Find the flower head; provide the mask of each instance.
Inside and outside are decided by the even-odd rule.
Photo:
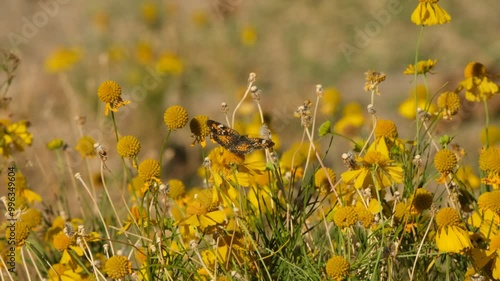
[[[446,175],[452,172],[455,168],[458,162],[456,155],[451,151],[448,149],[443,149],[439,151],[435,154],[434,161],[434,165],[436,169],[436,170],[442,174]]]
[[[59,233],[54,236],[52,243],[55,249],[59,251],[60,252],[62,252],[68,249],[72,242],[72,238],[67,236],[63,231],[60,231]]]
[[[98,89],[98,96],[100,100],[106,103],[105,113],[106,117],[110,111],[114,112],[118,112],[118,108],[122,106],[126,105],[130,103],[130,101],[123,101],[121,97],[122,90],[119,84],[114,81],[106,81],[101,83]]]
[[[447,120],[451,120],[453,116],[457,114],[459,109],[460,109],[461,103],[459,96],[456,93],[447,91],[443,93],[439,96],[437,100],[437,104],[439,109],[443,114],[443,118]]]
[[[164,121],[166,125],[171,131],[176,130],[182,128],[187,124],[188,118],[188,114],[185,108],[179,105],[175,105],[168,108],[167,109],[164,114]]]
[[[378,94],[376,95],[380,95],[379,88],[378,88],[380,83],[386,80],[386,75],[382,72],[376,72],[373,70],[368,70],[365,74],[365,88],[364,86],[365,91],[376,91],[374,92]]]
[[[415,72],[418,74],[425,74],[429,72],[433,69],[437,62],[437,60],[433,60],[429,59],[426,61],[422,60],[417,62],[416,67],[414,66],[416,65],[409,65],[407,69],[403,73],[409,75],[411,74],[415,74]]]
[[[183,182],[177,179],[172,179],[168,181],[168,184],[170,188],[169,192],[169,196],[173,199],[177,199],[183,195],[184,195],[185,191],[185,186]]]
[[[0,120],[0,154],[7,158],[11,155],[14,147],[18,151],[24,151],[24,148],[26,145],[31,146],[33,139],[33,135],[27,130],[29,126],[29,122],[24,120],[16,123],[12,123],[8,120]]]
[[[15,221],[15,227],[7,227],[6,230],[6,237],[14,237],[15,245],[17,247],[22,247],[25,243],[30,233],[30,229],[28,225],[25,223],[21,221],[17,221],[16,223]]]
[[[329,277],[335,281],[339,281],[343,280],[347,277],[348,277],[350,270],[350,265],[349,263],[344,257],[340,256],[333,256],[327,261],[326,266],[326,272]]]
[[[456,210],[452,208],[443,208],[436,214],[435,219],[438,229],[436,236],[436,245],[440,252],[463,253],[468,249],[472,248],[472,244],[464,223]]]
[[[333,188],[330,184],[330,180],[333,185],[336,181],[336,175],[334,171],[330,168],[319,168],[317,172],[315,174],[315,187],[319,189],[321,193],[326,193],[332,188]]]
[[[433,194],[427,190],[422,188],[418,188],[420,189],[417,189],[411,200],[411,207],[410,212],[415,215],[420,214],[425,210],[430,208],[432,204],[433,200]]]
[[[147,159],[143,161],[139,165],[138,169],[138,173],[141,178],[144,182],[149,182],[158,178],[160,174],[160,165],[158,161],[154,159]]]
[[[115,279],[120,279],[132,273],[132,262],[127,259],[127,257],[123,256],[113,256],[106,262],[104,270],[110,278]]]
[[[210,130],[208,126],[207,127],[208,116],[204,115],[198,115],[190,121],[190,124],[189,124],[192,135],[195,139],[193,143],[192,142],[192,146],[196,144],[196,143],[200,143],[201,146],[204,147],[206,146],[206,137],[210,135]]]
[[[83,157],[92,157],[96,155],[96,153],[94,149],[94,145],[95,141],[94,139],[88,136],[84,136],[79,139],[79,140],[75,148],[80,154]]]
[[[45,67],[48,72],[52,73],[63,72],[69,70],[81,59],[82,53],[81,49],[75,48],[60,48],[54,51],[53,51],[51,55],[45,60]]]
[[[411,21],[417,25],[428,25],[426,26],[434,25],[443,24],[452,20],[449,14],[436,3],[440,0],[419,0],[419,4],[412,14]]]
[[[384,120],[380,119],[382,120],[378,120],[375,128],[374,133],[376,139],[384,137],[390,139],[395,139],[398,137],[398,133],[397,128],[395,124],[392,120]]]
[[[478,199],[478,207],[483,210],[490,210],[497,214],[498,215],[500,215],[500,190],[494,190],[490,192],[486,192],[480,195]]]
[[[180,75],[183,71],[184,70],[184,66],[182,60],[176,55],[172,53],[168,52],[165,52],[159,59],[156,66],[156,71],[159,73],[176,75]]]
[[[354,207],[350,206],[341,206],[336,209],[334,214],[333,215],[333,220],[335,224],[339,227],[343,228],[352,226],[357,223],[358,219],[358,216],[356,211]]]
[[[495,94],[499,92],[499,86],[493,82],[488,78],[488,74],[486,69],[484,65],[478,62],[470,62],[466,67],[464,71],[464,75],[465,79],[461,81],[457,90],[458,91],[465,89],[465,96],[467,100],[479,102],[491,98]]]
[[[120,156],[126,158],[134,158],[138,155],[139,151],[140,153],[141,145],[139,141],[136,137],[130,135],[128,136],[124,136],[120,138],[117,144],[117,151]]]
[[[500,148],[496,147],[490,147],[490,148],[482,150],[480,154],[479,161],[479,167],[488,174],[486,177],[481,180],[485,183],[491,185],[496,189],[500,186]]]

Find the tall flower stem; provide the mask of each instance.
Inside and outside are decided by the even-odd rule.
[[[414,92],[415,110],[416,132],[416,150],[417,154],[420,154],[420,132],[421,126],[420,121],[418,117],[418,106],[417,85],[418,87],[417,78],[418,73],[417,69],[417,65],[419,56],[419,50],[422,39],[423,38],[424,26],[421,26],[420,32],[419,35],[415,52],[414,65],[415,69],[414,74]]]

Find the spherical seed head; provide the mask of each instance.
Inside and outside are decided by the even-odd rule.
[[[138,155],[139,151],[140,153],[141,145],[139,141],[136,137],[130,135],[128,136],[124,136],[120,138],[117,144],[117,151],[120,156],[126,158],[134,158]]]
[[[15,224],[15,227],[7,227],[6,232],[6,237],[15,237],[15,246],[18,247],[22,247],[24,244],[30,233],[30,229],[27,224],[21,221],[17,221]]]
[[[189,125],[190,127],[191,132],[194,136],[202,138],[209,136],[210,132],[210,130],[207,125],[208,116],[204,115],[198,115],[191,120]]]
[[[439,228],[450,226],[462,226],[463,224],[462,220],[458,212],[458,211],[453,208],[449,207],[439,210],[435,217],[435,221]]]
[[[158,161],[154,159],[147,159],[142,162],[141,163],[138,168],[138,173],[141,178],[142,179],[146,182],[148,182],[155,178],[159,177],[160,173],[160,165]]]
[[[344,257],[340,256],[333,256],[327,261],[326,266],[326,272],[329,277],[334,280],[342,280],[346,278],[349,274],[350,269],[350,265],[349,263]]]
[[[439,151],[435,154],[434,161],[434,165],[436,169],[436,170],[442,174],[447,174],[451,173],[456,166],[458,162],[456,155],[451,151],[447,149],[443,149]]]
[[[119,99],[121,95],[122,91],[120,85],[114,81],[106,81],[102,83],[101,83],[98,89],[98,96],[100,100],[106,103],[113,103]]]
[[[339,227],[348,227],[354,225],[358,220],[357,214],[355,208],[351,206],[340,206],[342,207],[338,207],[333,217],[334,221],[335,224]]]
[[[398,133],[397,128],[395,124],[392,120],[378,120],[377,123],[374,133],[376,138],[386,137],[387,138],[394,139],[398,137]]]
[[[425,210],[430,208],[433,202],[433,194],[427,190],[422,188],[419,188],[414,195],[412,202],[412,211],[416,212],[417,213],[421,213]]]
[[[128,275],[132,273],[132,262],[128,260],[125,256],[113,256],[106,262],[105,267],[105,271],[110,278],[114,279],[118,279],[123,278],[127,275]]]
[[[172,179],[168,181],[168,184],[170,188],[169,195],[169,197],[173,199],[177,199],[182,196],[185,192],[185,186],[183,182],[177,179]]]
[[[484,65],[478,62],[472,62],[468,64],[464,70],[464,76],[467,80],[467,78],[476,77],[480,77],[486,75],[486,69]]]
[[[481,209],[488,210],[488,209],[492,211],[497,214],[500,214],[500,190],[495,190],[490,192],[486,192],[480,195],[478,199],[478,207]]]
[[[70,244],[71,246],[72,239],[66,235],[63,231],[61,231],[53,237],[53,241],[52,241],[54,248],[60,252],[62,252],[69,248]]]
[[[334,171],[330,168],[321,168],[315,173],[315,186],[321,190],[326,189],[324,190],[329,190],[330,188],[330,184],[328,180],[328,176],[333,184],[335,184],[336,180],[336,175]],[[325,169],[326,169],[326,174],[325,172]]]
[[[188,114],[185,108],[179,105],[175,105],[170,107],[165,111],[164,116],[164,121],[167,126],[170,130],[174,130],[182,128],[187,124],[188,118]]]
[[[460,109],[461,103],[459,96],[456,93],[452,92],[443,92],[439,97],[437,101],[438,108],[443,111],[444,111],[444,118],[447,119],[451,119],[451,116],[457,114],[459,109]]]
[[[500,149],[496,147],[491,147],[487,149],[483,149],[480,154],[479,161],[479,165],[482,170],[485,171],[493,173],[499,173],[500,171]]]
[[[91,157],[96,155],[96,153],[94,149],[94,145],[95,141],[94,139],[88,136],[84,136],[79,139],[79,140],[75,148],[81,155],[83,157]]]

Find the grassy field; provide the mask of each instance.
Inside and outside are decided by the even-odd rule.
[[[0,221],[0,277],[7,280],[261,280],[500,280],[500,205],[500,142],[498,66],[500,59],[498,2],[491,0],[473,4],[444,1],[373,1],[365,2],[315,1],[306,2],[221,0],[205,1],[98,1],[43,0],[37,1],[9,1],[3,4],[0,47],[1,74],[0,129],[0,191],[6,214]]]

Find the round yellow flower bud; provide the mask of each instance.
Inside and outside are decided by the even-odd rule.
[[[117,151],[120,156],[126,158],[135,158],[138,154],[140,152],[141,146],[139,141],[136,137],[132,136],[128,135],[130,136],[124,136],[120,138],[117,144]]]
[[[170,107],[165,111],[164,116],[164,121],[167,126],[170,130],[174,130],[182,128],[187,124],[188,118],[188,114],[185,108],[179,105],[175,105]]]
[[[118,84],[114,81],[106,81],[102,83],[101,83],[98,89],[98,96],[100,100],[106,103],[113,103],[119,99],[122,93],[120,85]]]
[[[146,182],[148,182],[155,178],[159,177],[160,173],[160,165],[158,161],[154,159],[147,159],[142,162],[141,163],[138,168],[138,173],[142,180]]]
[[[435,154],[434,161],[434,165],[436,169],[436,170],[442,174],[447,174],[451,173],[456,166],[458,162],[456,155],[451,151],[447,149],[443,149],[439,151]]]
[[[113,256],[106,262],[104,271],[107,273],[108,277],[112,278],[113,279],[120,279],[132,273],[132,262],[127,259],[127,257],[123,256]]]

